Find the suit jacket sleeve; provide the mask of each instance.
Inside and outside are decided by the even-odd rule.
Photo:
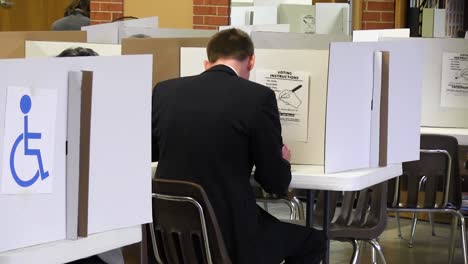
[[[159,146],[157,134],[158,128],[158,109],[157,111],[158,106],[157,104],[158,98],[157,89],[158,91],[158,85],[155,85],[157,86],[153,89],[152,100],[152,116],[151,133],[152,141],[151,145],[152,149],[152,162],[157,162],[159,159]]]
[[[289,162],[283,159],[282,154],[282,148],[283,144],[281,134],[281,127],[277,105],[276,97],[273,91],[268,90],[268,94],[261,104],[257,109],[253,124],[254,128],[252,139],[252,143],[254,163],[256,167],[255,174],[255,179],[267,192],[281,195],[285,194],[291,180],[291,172]]]

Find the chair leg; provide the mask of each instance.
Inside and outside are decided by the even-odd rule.
[[[360,252],[360,248],[359,243],[357,240],[352,240],[353,248],[353,254],[350,263],[353,264],[357,264]]]
[[[264,210],[268,212],[268,202],[266,201],[263,202]]]
[[[433,218],[433,213],[428,213],[429,217],[429,221],[431,225],[432,232],[432,236],[436,236],[435,232],[435,228]]]
[[[465,220],[464,216],[459,213],[461,229],[461,233],[462,247],[462,251],[464,262],[464,264],[468,264],[468,260],[467,245],[467,238],[465,224]]]
[[[297,212],[296,205],[292,202],[288,200],[284,200],[285,204],[286,203],[290,209],[290,220],[295,220],[296,218],[297,213],[295,212]]]
[[[157,264],[163,264],[163,263],[160,257],[156,242],[156,236],[154,231],[154,227],[153,223],[149,223],[150,234],[151,238],[151,242],[153,250],[153,253],[156,260]]]
[[[378,253],[382,262],[382,264],[386,264],[386,261],[379,242],[375,239],[373,239],[368,241],[369,243]]]
[[[395,217],[397,222],[398,232],[398,238],[402,239],[401,227],[400,220],[399,212],[395,212]]]
[[[371,263],[373,264],[377,264],[377,260],[376,251],[374,247],[371,247]]]
[[[454,215],[453,214],[452,219],[451,229],[450,236],[448,258],[448,263],[453,263],[454,254],[455,244],[455,234],[457,230],[458,226],[458,217]]]
[[[418,217],[417,219],[417,214],[415,213],[413,213],[412,222],[411,231],[411,235],[408,247],[411,248],[413,247],[414,237],[417,223]]]
[[[302,203],[296,196],[292,197],[292,201],[295,203],[298,210],[297,211],[297,215],[300,221],[301,220],[305,220],[305,215],[304,208]]]

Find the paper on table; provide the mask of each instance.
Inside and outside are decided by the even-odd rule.
[[[442,70],[441,91],[441,107],[462,108],[468,108],[468,54],[443,52]]]
[[[285,140],[307,142],[308,117],[309,109],[308,105],[309,99],[309,75],[304,72],[281,70],[256,70],[256,82],[264,85],[270,88],[274,91],[277,98],[278,108],[280,116],[280,120],[283,128],[283,135]]]

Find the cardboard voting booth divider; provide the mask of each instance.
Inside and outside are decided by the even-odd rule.
[[[153,54],[153,77],[152,88],[159,82],[180,76],[180,47],[204,47],[208,44],[209,38],[147,38],[143,39],[132,38],[128,39],[123,39],[122,46],[122,54]]]
[[[146,129],[151,117],[147,109],[151,108],[151,57],[147,55],[134,56],[57,58],[0,60],[0,105],[8,107],[0,107],[0,119],[9,121],[0,125],[0,184],[2,188],[0,195],[0,208],[7,217],[0,218],[0,234],[8,239],[0,239],[0,252],[23,247],[69,238],[76,238],[77,232],[72,232],[78,222],[66,217],[87,216],[79,223],[85,227],[80,234],[84,235],[143,224],[151,221],[151,167],[150,131]],[[68,184],[76,183],[76,176],[88,181],[88,189],[80,189],[79,198]],[[67,148],[74,157],[79,156],[79,162],[69,163]],[[51,188],[44,191],[36,186],[51,183]],[[81,133],[69,133],[71,127],[79,127]],[[10,135],[21,135],[14,144]],[[49,120],[54,120],[55,127],[47,125]],[[12,151],[30,148],[30,152]],[[19,186],[10,187],[14,179]],[[28,126],[15,126],[28,121]],[[87,128],[89,137],[82,134]],[[82,73],[81,77],[69,72]],[[23,115],[27,115],[27,121],[23,121]],[[55,111],[43,111],[47,108]],[[89,151],[84,151],[86,145]],[[74,173],[67,169],[74,169]]]
[[[315,33],[316,29],[316,19],[315,15],[316,13],[315,6],[310,4],[305,5],[293,4],[280,4],[278,7],[278,24],[290,24],[291,28],[291,32],[300,33],[306,33],[311,34]]]
[[[252,32],[251,35],[252,40],[254,43],[255,48],[264,49],[307,49],[324,50],[328,50],[331,42],[350,42],[351,38],[350,36],[339,34],[330,35],[320,34],[304,34],[300,33],[268,32]]]
[[[430,39],[412,38],[403,41],[413,42],[417,44],[424,53],[422,102],[421,126],[434,127],[468,128],[468,93],[466,92],[468,87],[468,79],[467,74],[468,70],[468,40],[464,39]],[[389,40],[394,41],[397,39],[383,38],[382,40]],[[416,69],[411,70],[413,73]]]
[[[157,28],[159,25],[159,21],[158,17],[150,17],[146,18],[121,21],[117,22],[94,25],[82,27],[82,31],[85,31],[87,35],[87,41],[92,43],[118,44],[120,39],[119,36],[119,29],[126,26],[129,27]]]
[[[419,100],[422,82],[421,72],[411,75],[407,67],[422,67],[422,54],[414,43],[333,43],[329,63],[328,50],[290,50],[256,49],[256,64],[250,79],[268,86],[277,92],[277,98],[283,129],[283,139],[292,149],[293,164],[304,164],[323,165],[325,172],[329,173],[370,167],[419,159]],[[195,75],[204,71],[201,62],[207,57],[203,48],[181,48],[181,76]],[[374,89],[378,90],[378,94],[388,95],[378,102],[382,109],[376,109],[377,113],[373,119],[372,104]],[[375,71],[376,58],[374,52],[389,51],[381,56],[380,63]],[[374,84],[374,74],[380,70],[378,83]],[[346,55],[351,51],[356,51],[353,56]],[[281,79],[296,80],[289,83]],[[403,100],[406,106],[398,105]],[[370,144],[379,145],[377,149]],[[291,87],[285,90],[281,86]]]
[[[61,42],[39,41],[26,41],[25,52],[25,58],[42,57],[54,57],[58,55],[63,51],[69,48],[74,48],[78,47],[89,48],[93,50],[101,56],[116,56],[121,55],[121,45],[111,44],[80,43],[78,42]]]
[[[17,32],[0,32],[0,41],[1,45],[0,54],[0,58],[25,58],[25,41],[57,41],[86,42],[87,38],[85,32],[73,31],[26,31],[22,32],[21,31]]]
[[[355,30],[354,29],[352,38],[353,42],[360,42],[379,41],[379,39],[383,37],[402,38],[409,38],[410,36],[410,30],[407,28],[404,29],[393,29],[371,30]]]

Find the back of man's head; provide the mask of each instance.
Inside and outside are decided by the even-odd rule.
[[[99,56],[99,54],[93,50],[89,48],[77,47],[75,48],[69,48],[62,51],[57,57],[73,57],[92,56]]]
[[[214,63],[220,59],[234,59],[239,61],[243,61],[248,58],[252,57],[254,53],[254,46],[252,41],[248,34],[238,29],[233,28],[231,29],[223,30],[214,35],[209,42],[207,48],[207,54],[209,63]]]

